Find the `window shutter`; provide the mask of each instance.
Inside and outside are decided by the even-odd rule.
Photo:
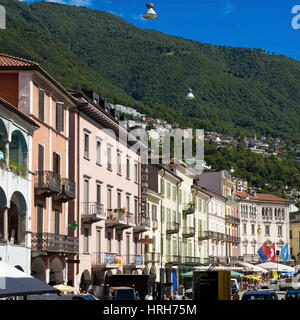
[[[42,121],[44,121],[44,90],[40,89],[39,90],[39,119]]]
[[[60,132],[63,131],[63,104],[59,103],[56,103],[56,130]]]

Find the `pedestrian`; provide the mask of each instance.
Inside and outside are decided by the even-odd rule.
[[[238,291],[237,289],[233,295],[232,300],[239,300],[239,296]]]
[[[145,300],[153,300],[152,291],[148,291],[150,292],[145,296]]]
[[[176,290],[174,292],[174,300],[180,300],[180,298]]]
[[[166,294],[163,294],[161,301],[162,300],[170,300],[168,299]]]

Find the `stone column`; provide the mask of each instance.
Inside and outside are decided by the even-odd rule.
[[[5,218],[3,219],[4,225],[4,241],[7,242],[8,242],[8,209],[10,208],[5,207],[7,208],[4,208],[3,217]]]

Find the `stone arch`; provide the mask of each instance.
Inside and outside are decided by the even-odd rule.
[[[88,291],[88,290],[92,283],[90,272],[86,269],[82,272],[80,283],[80,289],[83,291]]]
[[[31,267],[31,275],[36,278],[40,280],[41,281],[46,282],[46,268],[44,263],[42,259],[41,258],[37,258],[33,260]]]
[[[19,244],[24,244],[25,242],[26,228],[26,218],[27,206],[26,201],[23,195],[19,192],[14,192],[10,200],[10,207],[8,211],[8,236],[10,240],[13,239],[15,240],[13,241]]]
[[[50,276],[49,283],[54,285],[63,284],[64,280],[63,270],[64,270],[63,264],[59,258],[54,258],[51,263],[50,268]]]
[[[0,186],[0,209],[3,208],[7,207],[7,198],[5,193],[3,189]]]
[[[9,158],[10,162],[12,161],[20,165],[26,166],[27,168],[27,160],[28,148],[27,143],[22,132],[19,130],[15,130],[14,132],[13,130],[11,137],[11,141],[9,144]]]

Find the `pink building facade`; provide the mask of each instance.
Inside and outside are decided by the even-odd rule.
[[[78,226],[74,232],[74,236],[79,238],[79,254],[73,268],[69,267],[70,278],[74,278],[74,285],[77,290],[88,290],[95,287],[102,295],[107,277],[113,274],[142,274],[144,267],[140,240],[142,232],[146,231],[141,218],[140,192],[141,180],[141,158],[139,153],[133,150],[131,146],[126,143],[119,142],[117,137],[120,131],[126,136],[128,132],[120,126],[118,120],[105,109],[105,101],[94,100],[86,94],[79,92],[72,92],[73,96],[78,100],[78,107],[70,109],[70,138],[72,142],[70,148],[70,177],[77,182],[76,201],[69,206]]]

